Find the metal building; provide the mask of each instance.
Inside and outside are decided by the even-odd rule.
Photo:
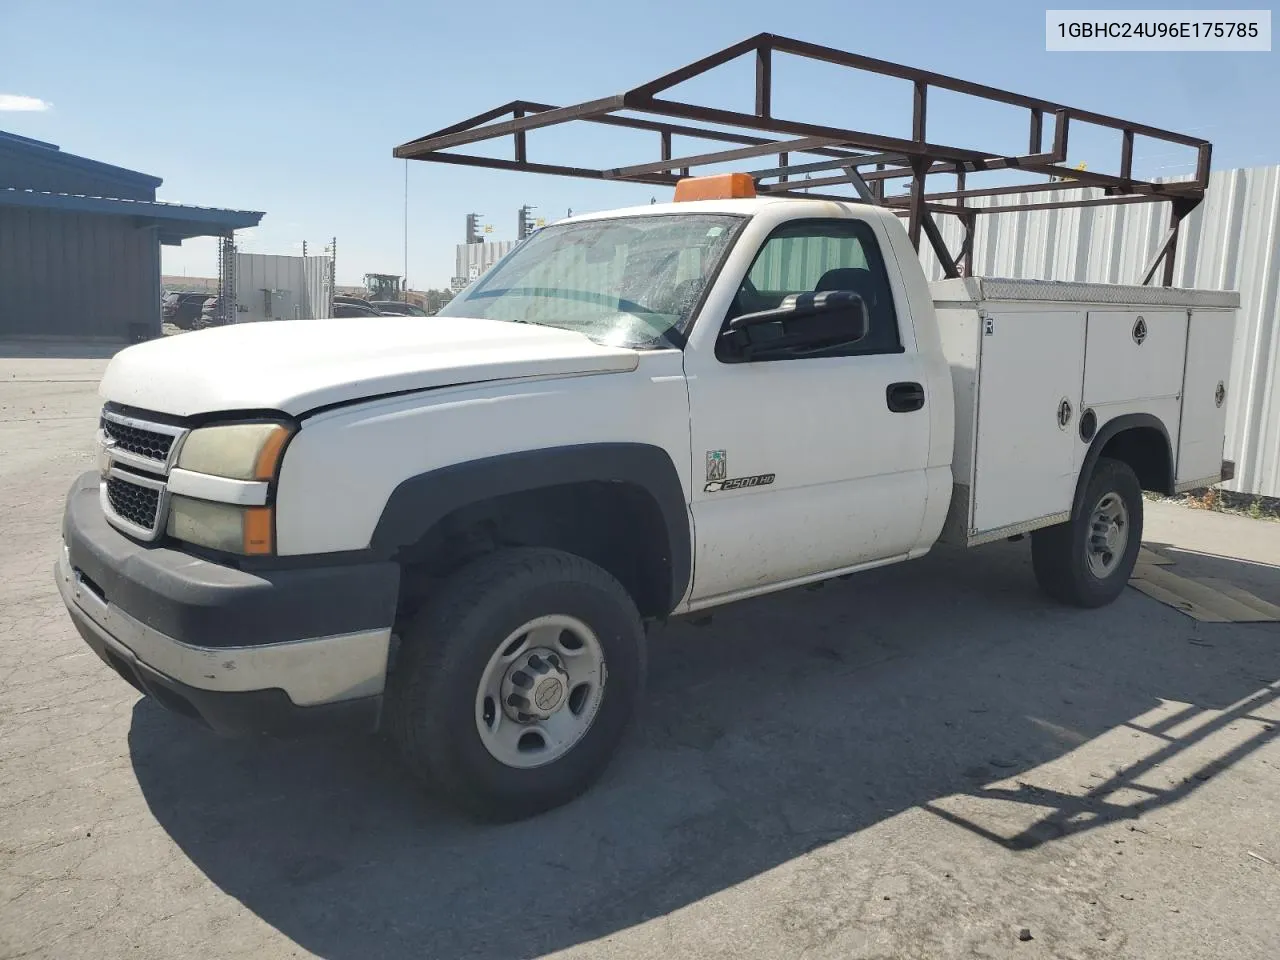
[[[263,213],[205,208],[155,201],[160,178],[62,152],[58,146],[0,131],[0,336],[46,336],[138,341],[161,333],[161,244],[178,245],[184,240],[201,236],[230,237],[236,229],[257,226]]]
[[[515,245],[515,241],[505,240],[456,245],[456,265],[452,286],[455,291],[459,291],[477,279],[509,253]]]

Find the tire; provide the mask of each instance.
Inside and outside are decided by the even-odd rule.
[[[516,821],[563,805],[586,791],[605,770],[622,739],[642,692],[646,669],[645,632],[635,604],[621,584],[603,569],[577,556],[555,550],[519,548],[491,553],[457,572],[408,624],[389,682],[388,729],[410,770],[447,802],[474,818],[491,821]],[[548,720],[581,726],[587,709],[592,711],[583,731],[551,743],[541,731],[568,727],[542,727],[511,718],[503,702],[518,667],[539,650],[554,650],[558,654],[536,662],[540,669],[556,666],[555,676],[564,678],[563,699]],[[603,662],[597,670],[585,658],[579,666],[589,669],[589,683],[571,679],[573,651],[554,644],[578,642],[585,657],[592,645],[579,638],[583,626],[593,635]],[[502,697],[484,699],[482,684],[496,675],[502,676]],[[532,632],[518,632],[540,620],[556,620],[531,640]],[[580,714],[573,714],[574,696],[584,690]],[[494,744],[505,745],[507,761],[499,758]],[[545,688],[537,676],[529,697]],[[543,747],[527,752],[522,745],[541,741]],[[508,660],[503,651],[518,648],[520,653]],[[560,633],[560,620],[573,625]],[[514,742],[509,735],[528,729]]]
[[[1032,535],[1032,560],[1037,583],[1046,594],[1062,603],[1085,608],[1097,608],[1113,602],[1125,588],[1132,573],[1140,549],[1143,529],[1143,499],[1140,484],[1133,470],[1124,462],[1104,457],[1099,459],[1087,483],[1079,510],[1068,522],[1035,531]],[[1123,548],[1113,538],[1110,543],[1119,548],[1113,553],[1104,552],[1101,541],[1095,551],[1094,528],[1095,515],[1102,507],[1102,515],[1114,514],[1116,501],[1123,507],[1125,530]]]

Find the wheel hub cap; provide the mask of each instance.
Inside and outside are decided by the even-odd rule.
[[[521,724],[548,719],[565,704],[570,688],[570,681],[559,654],[549,648],[539,647],[522,653],[507,670],[502,683],[502,707],[507,716]]]
[[[1110,575],[1120,563],[1128,545],[1129,537],[1128,511],[1119,495],[1112,493],[1103,496],[1094,508],[1091,518],[1088,561],[1090,569],[1094,576],[1103,579]]]
[[[592,726],[603,698],[607,674],[603,650],[594,631],[582,620],[561,613],[536,617],[517,628],[498,643],[477,684],[475,707],[476,729],[486,749],[498,762],[513,768],[528,769],[552,763],[573,749]]]

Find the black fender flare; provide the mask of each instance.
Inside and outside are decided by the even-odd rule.
[[[459,509],[505,495],[582,482],[624,483],[644,489],[658,505],[664,521],[672,582],[668,610],[674,609],[688,588],[692,569],[692,542],[687,500],[675,465],[666,449],[645,443],[592,443],[508,453],[450,465],[405,479],[392,491],[371,537],[370,548],[376,555],[392,557],[399,549],[416,543],[442,519]]]
[[[1127,430],[1138,428],[1148,428],[1156,430],[1163,438],[1168,456],[1169,474],[1166,484],[1166,492],[1173,492],[1175,464],[1172,446],[1167,429],[1160,419],[1149,413],[1122,414],[1108,421],[1099,428],[1092,439],[1079,473],[1072,505],[1072,517],[1078,516],[1082,508],[1082,502],[1088,482],[1106,444],[1115,436]]]

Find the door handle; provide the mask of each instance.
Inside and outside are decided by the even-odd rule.
[[[925,392],[921,384],[913,382],[900,382],[891,384],[886,388],[886,398],[888,409],[892,412],[911,412],[921,410],[925,403]]]

